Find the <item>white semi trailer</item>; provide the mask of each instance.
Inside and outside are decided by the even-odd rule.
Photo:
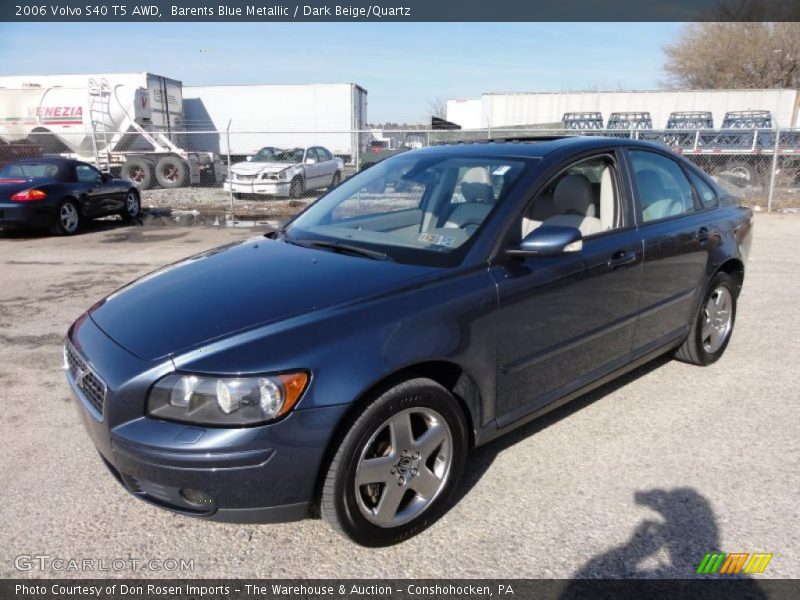
[[[457,123],[466,129],[515,127],[527,125],[559,123],[565,113],[600,112],[606,120],[613,112],[649,112],[655,129],[664,128],[672,112],[707,111],[712,113],[714,126],[720,128],[727,112],[735,111],[770,110],[775,125],[781,128],[795,128],[800,126],[800,91],[791,89],[767,89],[761,90],[725,89],[721,90],[687,90],[551,92],[485,93],[478,99],[447,100],[447,120]]]
[[[142,188],[157,186],[171,188],[204,181],[211,182],[219,180],[223,172],[216,156],[211,152],[188,151],[177,143],[184,125],[182,85],[180,81],[149,73],[33,76],[0,76],[0,139],[8,143],[26,142],[40,146],[44,154],[59,154],[94,163],[101,169],[132,179]]]
[[[322,146],[349,162],[357,158],[357,154],[369,135],[356,132],[365,129],[367,122],[367,91],[357,84],[279,84],[183,86],[186,130],[191,132],[186,139],[186,147],[198,150],[211,150],[236,162],[256,153],[262,147],[293,147]]]

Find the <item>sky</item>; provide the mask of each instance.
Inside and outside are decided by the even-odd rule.
[[[429,103],[434,99],[479,97],[484,92],[654,89],[664,78],[662,49],[680,29],[680,23],[156,23],[0,23],[0,75],[110,73],[146,71],[180,80],[187,84],[285,83],[356,83],[368,90],[370,122],[423,122],[429,113]]]

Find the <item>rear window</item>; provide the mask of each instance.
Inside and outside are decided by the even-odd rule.
[[[18,163],[14,164],[8,164],[0,168],[0,177],[6,178],[11,177],[42,178],[56,178],[61,179],[61,170],[58,165],[51,163]]]

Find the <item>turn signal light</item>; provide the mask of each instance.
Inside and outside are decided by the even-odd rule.
[[[18,192],[10,197],[12,201],[34,201],[43,200],[47,198],[47,194],[41,190],[32,188]]]

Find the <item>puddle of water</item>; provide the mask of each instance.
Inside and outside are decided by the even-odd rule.
[[[184,227],[193,227],[197,226],[214,227],[255,228],[277,229],[287,222],[289,218],[262,218],[254,217],[250,218],[244,217],[238,218],[229,213],[219,214],[210,214],[197,211],[184,211],[160,209],[150,209],[144,213],[141,220],[145,226]]]

